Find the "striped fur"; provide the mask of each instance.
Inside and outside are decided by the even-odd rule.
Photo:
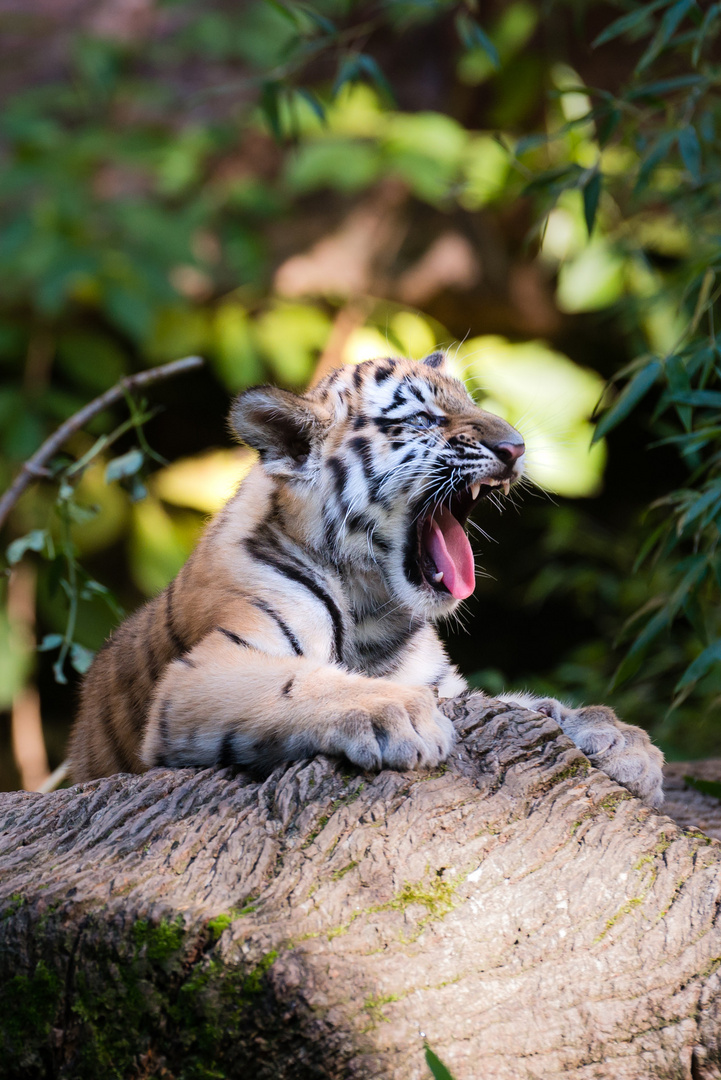
[[[236,399],[230,418],[237,435],[259,451],[260,460],[206,533],[175,580],[113,633],[87,674],[69,752],[76,781],[156,765],[242,765],[266,769],[281,761],[325,753],[344,756],[363,768],[431,766],[445,759],[453,743],[453,730],[436,701],[466,688],[444,651],[433,625],[454,610],[459,601],[431,576],[422,528],[443,503],[463,522],[474,493],[516,481],[524,467],[522,437],[501,419],[477,408],[462,385],[445,371],[442,354],[434,353],[423,362],[387,358],[336,371],[303,397],[269,387],[254,388]]]

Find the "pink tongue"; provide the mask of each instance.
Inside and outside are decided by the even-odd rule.
[[[473,593],[475,585],[474,564],[473,554],[467,537],[463,528],[447,508],[443,507],[431,520],[426,522],[423,531],[423,543],[432,557],[438,570],[443,572],[443,584],[456,599],[465,599]]]

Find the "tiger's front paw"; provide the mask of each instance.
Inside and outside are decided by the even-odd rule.
[[[651,741],[647,733],[638,727],[621,722],[610,707],[602,706],[591,706],[573,709],[554,699],[544,699],[533,706],[540,712],[554,719],[562,729],[587,756],[593,765],[604,772],[650,806],[659,807],[663,801],[663,754]]]
[[[403,771],[420,767],[434,767],[447,758],[455,740],[455,733],[452,723],[436,706],[435,700],[430,690],[399,687],[391,693],[382,692],[366,696],[359,706],[344,714],[336,731],[338,750],[354,763],[365,769],[376,770],[387,767]]]

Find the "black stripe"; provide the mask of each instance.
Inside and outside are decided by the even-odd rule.
[[[291,646],[296,655],[303,656],[303,652],[299,642],[292,631],[277,612],[263,600],[257,598],[252,601],[254,606],[261,610],[274,620],[281,630]]]
[[[283,687],[282,690],[283,695],[288,696],[291,692],[294,682],[294,677],[291,677],[286,683]]]
[[[166,592],[166,630],[172,646],[175,651],[181,654],[187,651],[187,647],[178,634],[173,623],[173,597],[175,582],[174,578],[168,586]]]
[[[218,626],[215,629],[224,635],[235,644],[249,649],[251,647],[247,641],[228,629]]]
[[[333,472],[334,476],[334,485],[338,498],[342,503],[344,500],[344,494],[348,476],[347,466],[338,458],[332,456],[328,459],[327,463]]]
[[[231,766],[235,764],[235,754],[233,740],[233,732],[229,730],[225,733],[221,742],[216,760],[217,766],[223,768]]]
[[[301,570],[273,557],[264,550],[259,550],[252,538],[246,541],[246,546],[249,551],[256,559],[269,565],[285,576],[304,586],[325,605],[330,615],[334,630],[334,651],[337,659],[343,659],[344,630],[341,612],[332,598],[319,584]]]

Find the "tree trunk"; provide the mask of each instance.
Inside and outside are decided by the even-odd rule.
[[[647,808],[592,767],[550,719],[510,706],[467,697],[448,704],[461,737],[448,766],[429,772],[365,775],[323,758],[293,764],[259,783],[231,770],[153,770],[142,776],[117,776],[48,795],[11,793],[0,801],[3,876],[0,885],[0,1026],[4,1046],[0,1074],[16,1077],[113,1077],[412,1080],[430,1077],[423,1050],[426,1040],[459,1080],[708,1078],[721,1076],[719,1006],[721,850],[716,840]],[[683,781],[676,774],[673,806],[684,816]]]

